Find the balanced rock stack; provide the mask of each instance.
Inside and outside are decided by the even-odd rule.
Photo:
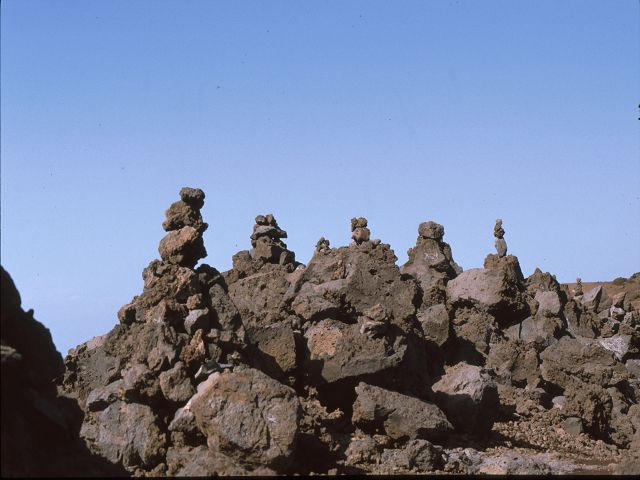
[[[225,281],[218,271],[204,263],[194,270],[195,263],[206,254],[202,240],[202,233],[206,228],[199,211],[204,202],[204,193],[198,189],[184,188],[179,192],[182,199],[168,208],[163,226],[169,232],[160,243],[161,260],[153,260],[143,272],[144,288],[142,293],[120,309],[118,316],[120,324],[103,336],[95,338],[71,350],[65,361],[66,369],[62,388],[68,396],[76,399],[84,414],[80,434],[93,452],[133,473],[170,474],[181,471],[202,472],[190,457],[192,449],[206,445],[209,420],[200,417],[186,405],[196,393],[196,385],[215,373],[231,369],[241,361],[245,340],[245,331],[238,311],[228,295]],[[223,457],[222,464],[234,464]]]
[[[505,230],[502,226],[502,219],[497,219],[494,228],[494,235],[496,239],[495,242],[495,247],[499,257],[504,257],[507,252],[507,245],[504,239]]]
[[[287,238],[287,233],[278,226],[277,222],[271,213],[266,215],[258,215],[255,220],[255,223],[251,237],[251,244],[253,248],[250,253],[253,260],[260,260],[270,263],[277,263],[281,265],[290,264],[295,261],[295,256],[292,252],[288,250],[286,244],[280,239]]]
[[[368,222],[366,218],[362,217],[355,217],[351,219],[351,224],[352,238],[355,243],[359,245],[370,240],[370,231],[367,227]]]
[[[180,192],[181,200],[173,203],[165,213],[166,219],[162,225],[165,231],[170,232],[160,241],[159,252],[163,260],[172,264],[193,268],[199,259],[206,257],[207,253],[204,245],[202,235],[209,225],[203,222],[200,210],[204,204],[205,195],[203,190],[184,187]]]

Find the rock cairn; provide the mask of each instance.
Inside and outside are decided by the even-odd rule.
[[[161,257],[165,262],[186,267],[194,267],[199,259],[206,257],[207,253],[204,246],[202,233],[208,228],[208,224],[203,222],[200,210],[204,204],[204,194],[203,190],[184,187],[180,192],[181,200],[173,203],[165,213],[166,218],[162,225],[164,230],[169,232],[161,241],[158,249]]]
[[[277,222],[271,213],[266,215],[258,215],[255,220],[255,223],[251,237],[251,244],[253,248],[251,251],[251,257],[255,260],[259,260],[271,263],[277,263],[282,265],[292,263],[295,259],[294,253],[287,250],[286,244],[280,239],[287,238],[287,233],[278,226]]]
[[[370,231],[367,227],[368,223],[367,219],[363,217],[355,217],[351,219],[351,226],[352,238],[355,243],[359,245],[370,240]]]
[[[324,237],[321,237],[316,244],[315,251],[317,252],[326,253],[331,250],[330,249],[330,241]]]
[[[198,213],[205,196],[192,189],[169,209],[164,226],[176,241],[143,271],[144,291],[119,311],[120,322],[113,330],[70,351],[61,388],[84,411],[80,433],[89,450],[136,475],[206,476],[231,474],[360,473],[489,472],[488,453],[453,447],[486,440],[500,414],[521,426],[544,420],[551,428],[538,438],[537,430],[527,429],[530,441],[543,448],[546,435],[582,435],[637,452],[640,445],[639,316],[629,296],[607,297],[604,291],[587,292],[579,303],[550,274],[538,270],[525,279],[515,255],[489,254],[482,267],[464,271],[454,263],[442,226],[432,221],[421,224],[407,263],[400,269],[390,245],[371,239],[366,219],[354,218],[350,245],[333,248],[321,238],[308,265],[298,264],[282,240],[286,235],[271,215],[258,216],[251,237],[251,249],[234,254],[232,269],[221,274],[206,264],[194,267],[204,252],[194,240],[207,228]],[[541,461],[518,464],[518,473],[539,471]],[[188,228],[196,234],[178,234]]]
[[[584,294],[583,290],[582,281],[580,277],[576,278],[576,283],[575,288],[573,294],[574,297],[579,297],[583,295]]]
[[[419,282],[423,292],[423,305],[428,306],[439,304],[444,304],[446,295],[445,288],[448,281],[456,277],[462,270],[453,259],[450,245],[443,240],[444,234],[444,228],[441,224],[431,221],[420,223],[418,230],[418,237],[416,241],[416,245],[408,250],[408,261],[401,267],[401,272],[414,276]]]
[[[507,245],[504,239],[505,230],[502,226],[502,219],[497,219],[494,227],[495,247],[499,257],[504,257],[507,253]]]

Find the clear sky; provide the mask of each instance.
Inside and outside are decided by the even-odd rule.
[[[207,196],[203,214],[210,226],[205,235],[209,263],[222,271],[229,269],[234,252],[247,248],[255,215],[272,212],[289,235],[288,245],[306,264],[320,235],[337,247],[349,243],[351,216],[367,216],[372,236],[392,245],[401,265],[422,221],[442,222],[455,259],[465,269],[480,267],[486,254],[494,251],[492,228],[497,217],[503,218],[509,252],[518,255],[525,277],[537,267],[555,274],[560,282],[606,280],[640,271],[640,6],[638,0],[462,1],[260,1],[2,0],[1,13],[1,261],[20,289],[24,309],[34,308],[36,318],[49,326],[60,352],[113,328],[118,308],[142,290],[141,271],[157,254],[164,212],[184,185],[203,188]]]

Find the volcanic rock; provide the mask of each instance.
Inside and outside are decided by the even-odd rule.
[[[499,402],[496,385],[489,372],[481,367],[460,363],[452,367],[449,367],[441,379],[431,387],[435,395],[435,402],[444,412],[457,431],[482,434],[490,430],[497,415]]]
[[[281,471],[291,463],[300,413],[300,405],[294,391],[257,370],[246,369],[232,372],[214,373],[204,382],[198,386],[198,391],[190,402],[198,427],[206,437],[210,449],[221,452],[246,464],[263,465]]]
[[[451,431],[453,428],[442,411],[434,404],[412,397],[361,382],[356,388],[357,398],[353,407],[353,423],[366,431],[373,431],[382,428],[387,435],[396,440],[441,437],[443,433]]]

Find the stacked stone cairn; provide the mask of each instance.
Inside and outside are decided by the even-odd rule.
[[[496,239],[495,242],[495,247],[499,257],[504,257],[507,253],[507,245],[504,239],[505,230],[502,226],[502,219],[497,219],[494,228],[494,235]]]
[[[298,263],[281,239],[287,236],[271,215],[257,216],[249,249],[234,254],[232,269],[221,274],[207,264],[195,265],[205,254],[200,236],[206,227],[199,213],[205,195],[198,189],[182,189],[180,201],[168,208],[160,254],[143,272],[144,290],[118,312],[120,323],[109,332],[70,351],[60,389],[84,411],[80,435],[92,452],[135,475],[201,476],[251,474],[483,472],[481,464],[468,461],[487,453],[459,447],[494,438],[491,430],[496,420],[544,416],[570,433],[578,431],[631,450],[640,448],[638,317],[633,303],[623,297],[607,300],[602,292],[586,293],[580,302],[571,298],[551,274],[537,270],[525,279],[516,256],[497,253],[486,256],[484,267],[463,271],[453,260],[450,246],[443,241],[444,227],[432,221],[421,224],[408,261],[400,269],[390,245],[372,239],[366,218],[354,218],[351,223],[352,243],[334,248],[321,238],[307,266]],[[518,472],[545,471],[538,460],[529,460]],[[603,338],[607,321],[617,322]]]

